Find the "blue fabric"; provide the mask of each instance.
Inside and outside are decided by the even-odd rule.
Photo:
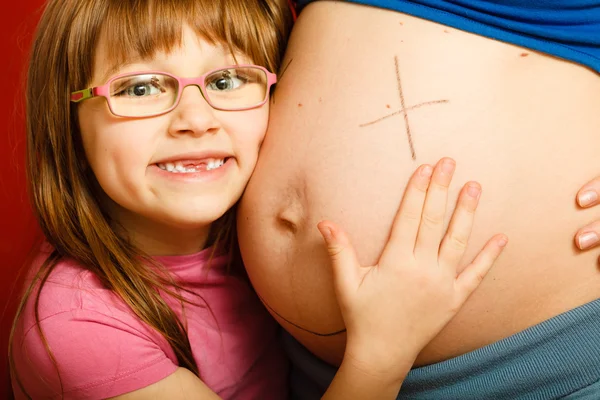
[[[503,400],[545,400],[549,399],[600,400],[600,300],[596,300],[555,317],[500,341],[455,358],[435,364],[413,369],[404,382],[397,400],[480,400],[484,399]],[[292,363],[291,387],[294,399],[303,400],[319,399],[332,380],[336,369],[318,359],[288,335],[284,339],[284,345]]]
[[[459,29],[549,54],[581,64],[600,72],[600,0],[416,0],[412,1],[402,0],[347,0],[351,2],[394,10],[439,23]],[[301,0],[297,2],[300,8],[314,0]]]

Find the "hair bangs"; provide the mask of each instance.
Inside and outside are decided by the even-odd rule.
[[[195,31],[198,35],[212,44],[221,44],[228,48],[233,56],[240,53],[246,55],[255,63],[274,71],[282,54],[279,48],[281,40],[278,35],[273,35],[273,26],[275,22],[269,7],[260,1],[221,0],[109,0],[101,30],[104,43],[111,43],[106,50],[110,61],[116,66],[138,57],[144,59],[151,58],[158,52],[169,52],[182,43],[182,32],[185,24]]]

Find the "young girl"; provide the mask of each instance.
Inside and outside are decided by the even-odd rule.
[[[287,365],[278,345],[278,329],[255,295],[239,263],[234,263],[233,210],[253,170],[268,122],[269,94],[285,45],[291,19],[285,0],[140,0],[50,0],[43,15],[34,44],[27,88],[29,181],[34,207],[47,240],[37,259],[11,335],[12,384],[18,398],[59,398],[178,399],[191,398],[282,399],[287,397]],[[319,225],[332,260],[337,293],[349,334],[345,359],[325,398],[394,398],[417,353],[453,316],[493,263],[507,241],[502,234],[493,238],[468,268],[458,276],[456,270],[468,238],[481,188],[475,183],[465,185],[446,236],[442,240],[447,191],[454,169],[453,160],[443,159],[437,166],[421,166],[411,180],[385,251],[378,265],[361,268],[344,233],[329,221]]]

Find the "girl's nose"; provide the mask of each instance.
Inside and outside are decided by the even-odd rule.
[[[216,133],[221,126],[214,109],[208,103],[202,94],[199,87],[195,85],[191,85],[184,88],[181,97],[180,101],[176,108],[172,111],[173,115],[170,131],[171,134],[182,134],[182,133],[199,135],[206,133]]]

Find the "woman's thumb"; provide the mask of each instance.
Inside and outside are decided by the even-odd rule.
[[[360,266],[353,248],[345,232],[329,221],[322,221],[317,226],[323,237],[327,246],[327,251],[331,261],[336,289],[344,292],[348,289],[358,285],[358,273]]]

